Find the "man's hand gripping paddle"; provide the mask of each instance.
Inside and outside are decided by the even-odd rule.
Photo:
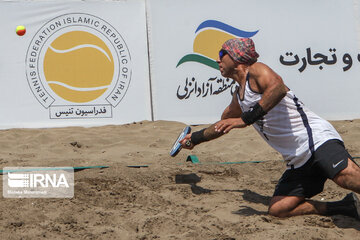
[[[172,148],[170,152],[170,154],[173,158],[174,157],[179,153],[182,148],[182,145],[178,142],[180,141],[188,134],[191,132],[191,128],[188,126],[186,126],[182,131],[175,142],[174,143]],[[189,142],[185,143],[188,144],[192,144]]]

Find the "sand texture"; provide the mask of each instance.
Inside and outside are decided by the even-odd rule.
[[[93,166],[110,166],[105,169],[91,169],[75,172],[75,197],[70,199],[26,199],[2,198],[0,205],[0,229],[1,239],[199,239],[247,239],[251,240],[280,239],[324,239],[328,240],[349,239],[360,239],[360,221],[340,215],[329,217],[310,215],[282,219],[267,215],[267,208],[275,186],[285,167],[280,155],[265,143],[252,127],[237,129],[218,139],[199,145],[191,151],[183,150],[174,158],[169,156],[170,148],[179,133],[186,125],[176,122],[161,121],[151,122],[145,121],[125,125],[84,128],[79,127],[46,129],[13,129],[0,131],[0,167],[18,167]],[[332,122],[345,141],[346,147],[352,156],[360,157],[360,120]],[[349,192],[328,181],[323,192],[313,198],[318,200],[332,201],[341,199]],[[186,162],[187,155],[197,155],[201,164]],[[262,161],[257,163],[224,164],[236,161]],[[191,127],[195,130],[199,130],[207,125]],[[133,168],[129,165],[140,165],[144,167]]]

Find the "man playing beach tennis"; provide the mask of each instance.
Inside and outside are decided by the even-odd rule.
[[[286,163],[287,169],[279,180],[269,205],[269,214],[278,217],[285,217],[308,214],[332,215],[339,214],[345,215],[360,219],[360,203],[355,193],[348,194],[343,200],[335,202],[319,202],[308,199],[323,191],[325,180],[330,179],[343,188],[360,193],[360,169],[346,150],[340,136],[331,124],[318,116],[305,107],[301,101],[284,84],[282,78],[266,65],[257,61],[258,56],[253,41],[247,38],[231,39],[224,43],[219,53],[218,64],[222,76],[234,79],[239,85],[233,96],[231,103],[224,111],[220,121],[203,130],[187,134],[181,142],[183,148],[191,149],[197,144],[217,138],[235,128],[243,128],[252,125],[268,144],[281,153]]]

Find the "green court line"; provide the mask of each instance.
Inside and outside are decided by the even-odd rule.
[[[144,167],[145,168],[149,167],[149,165],[129,165],[126,167],[133,168],[140,168]]]
[[[234,164],[251,163],[255,163],[266,162],[264,161],[243,161],[227,162],[204,162],[204,163],[199,161],[198,157],[195,155],[189,155],[186,160],[186,162],[192,162],[194,164],[198,164],[209,165],[213,164],[214,165],[220,165],[225,164],[223,165],[230,164]]]
[[[0,175],[3,175],[4,173],[21,172],[42,171],[51,170],[70,170],[79,171],[87,169],[94,169],[99,168],[97,169],[109,168],[109,166],[82,166],[80,167],[64,167],[44,168],[22,169],[18,169],[6,170],[0,169]],[[188,161],[190,161],[194,164],[199,165],[229,165],[234,164],[255,163],[261,163],[271,161],[275,161],[273,160],[251,161],[246,161],[224,162],[200,162],[197,157],[197,156],[193,155],[189,155],[191,156],[188,156]],[[149,165],[129,165],[126,167],[133,168],[147,168],[151,166]],[[177,163],[177,165],[182,165],[187,163]],[[352,157],[355,159],[360,159],[360,157]],[[280,161],[284,161],[282,160],[277,160]]]
[[[189,156],[187,161],[191,161],[193,164],[204,165],[226,165],[235,164],[252,163],[261,163],[265,162],[274,161],[274,160],[270,160],[254,161],[245,161],[227,162],[200,162],[196,156],[193,162],[193,160],[194,156]],[[353,159],[360,159],[360,157],[353,157]],[[275,160],[276,161],[281,161],[283,162],[285,160]]]
[[[227,165],[236,164],[253,163],[257,163],[268,162],[266,161],[239,161],[235,162],[193,162],[193,164],[202,165]],[[271,161],[273,160],[268,160]]]
[[[14,169],[6,170],[0,169],[0,174],[18,172],[23,172],[40,171],[45,171],[62,170],[71,170],[78,171],[86,169],[91,169],[98,168],[102,169],[105,168],[109,168],[109,166],[83,166],[81,167],[60,167],[48,168],[44,168],[20,169]]]
[[[196,165],[227,165],[236,164],[253,163],[259,163],[273,161],[276,161],[274,160],[255,161],[244,161],[228,162],[202,162],[198,161],[194,160],[196,161],[189,161],[192,163]],[[184,163],[177,163],[177,165],[182,165],[186,164],[186,162]],[[278,161],[282,161],[284,160],[280,160]]]
[[[251,163],[256,163],[267,162],[265,161],[240,161],[236,162],[217,162],[201,163],[202,164],[221,164],[219,165],[226,164],[224,165],[229,164],[236,164]]]

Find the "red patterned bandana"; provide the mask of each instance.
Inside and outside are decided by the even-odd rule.
[[[250,65],[256,62],[258,57],[259,57],[258,53],[255,50],[255,46],[253,41],[249,38],[236,38],[228,40],[223,44],[222,49],[226,50],[233,60],[239,63],[244,64],[248,64]]]

